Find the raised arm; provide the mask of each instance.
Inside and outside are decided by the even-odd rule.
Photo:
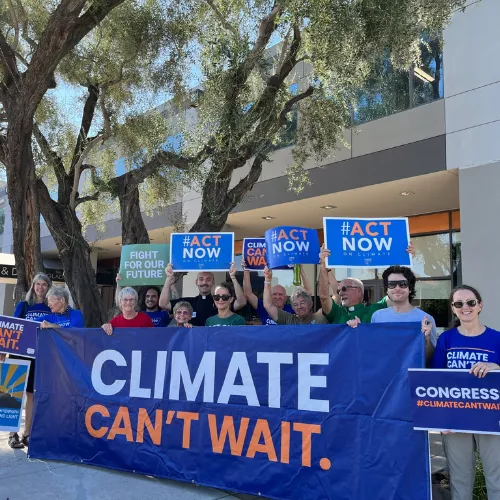
[[[278,311],[277,307],[273,304],[272,293],[272,271],[266,266],[263,272],[264,276],[264,284],[263,303],[264,307],[271,318],[275,323],[278,319]]]
[[[250,271],[246,267],[246,262],[242,258],[241,265],[244,271],[243,284],[243,291],[246,298],[253,308],[257,310],[258,304],[258,298],[253,292],[251,282]]]
[[[116,284],[117,284],[116,288],[115,299],[115,303],[119,310],[121,310],[119,300],[119,295],[122,288],[119,284],[119,283],[122,279],[122,278],[119,272],[116,277]]]
[[[170,288],[173,282],[174,278],[173,266],[169,263],[165,270],[166,279],[165,284],[161,292],[159,300],[159,308],[166,310],[171,311],[170,294]]]
[[[314,296],[314,291],[311,287],[310,281],[308,277],[302,264],[300,264],[300,272],[302,285],[305,290],[312,296]]]
[[[235,291],[236,298],[234,302],[234,310],[236,311],[241,309],[247,304],[247,300],[243,291],[243,290],[236,277],[237,268],[235,263],[233,262],[230,267],[229,274],[234,287]]]
[[[333,303],[332,297],[330,295],[330,286],[326,264],[326,258],[330,255],[330,251],[323,247],[320,253],[320,269],[318,287],[318,294],[321,302],[323,313],[326,314],[330,313]]]

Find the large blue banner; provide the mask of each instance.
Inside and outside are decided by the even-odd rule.
[[[299,264],[317,264],[319,261],[319,254],[320,250],[318,234],[316,229],[312,229],[293,226],[279,226],[266,231],[265,236],[268,267],[271,269],[280,268],[283,266]]]
[[[324,217],[323,221],[325,244],[331,253],[326,262],[327,267],[334,268],[384,268],[396,264],[412,267],[412,257],[406,250],[409,243],[409,227],[407,218],[342,218]]]
[[[6,316],[0,316],[0,353],[9,353],[32,358],[36,358],[36,350],[37,330],[41,323],[38,322]]]
[[[419,326],[411,324],[360,325],[356,330],[343,325],[274,326],[271,336],[266,326],[180,329],[123,329],[108,338],[102,330],[44,330],[44,343],[40,343],[36,374],[35,413],[29,451],[31,458],[64,460],[184,481],[276,499],[306,500],[430,500],[430,478],[427,434],[413,430],[407,368],[424,366],[424,345]]]
[[[478,378],[470,374],[468,370],[431,369],[427,370],[409,370],[409,376],[415,429],[424,430],[449,430],[461,432],[500,434],[500,373],[493,371],[483,378]]]
[[[172,233],[170,243],[170,261],[175,271],[229,271],[231,263],[234,261],[234,233],[222,233],[218,232],[210,233]]]
[[[22,411],[22,406],[25,395],[26,385],[30,367],[30,361],[9,359],[0,363],[0,431],[18,432],[21,423]]]

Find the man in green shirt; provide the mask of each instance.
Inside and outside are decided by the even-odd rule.
[[[330,284],[328,274],[332,270],[326,268],[326,258],[330,255],[330,251],[323,247],[320,254],[320,272],[318,286],[318,293],[322,306],[323,313],[328,323],[339,324],[347,323],[347,321],[357,318],[363,323],[370,323],[373,314],[377,311],[392,306],[392,302],[386,297],[374,304],[366,305],[363,303],[364,295],[364,286],[361,280],[354,278],[347,278],[338,283],[333,276],[334,295],[336,293],[339,299],[340,304],[337,304],[330,295]],[[414,256],[414,248],[410,243],[406,250]],[[335,291],[335,283],[337,288]]]

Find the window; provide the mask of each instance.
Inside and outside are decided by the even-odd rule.
[[[427,277],[441,277],[450,276],[450,249],[449,232],[446,233],[416,237],[412,237],[412,241],[415,247],[416,256],[413,260],[413,270],[418,278]]]

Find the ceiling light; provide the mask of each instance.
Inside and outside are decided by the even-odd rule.
[[[122,246],[122,243],[115,243],[115,246]]]
[[[399,194],[402,196],[407,196],[414,195],[415,193],[411,191],[404,191]]]
[[[269,216],[260,217],[263,219],[266,220],[271,220],[275,219],[275,217]]]
[[[324,206],[319,207],[326,210],[336,209],[338,207],[331,205],[326,205]]]
[[[416,77],[424,81],[431,82],[435,81],[434,77],[420,68],[416,67],[414,67],[414,73]]]

